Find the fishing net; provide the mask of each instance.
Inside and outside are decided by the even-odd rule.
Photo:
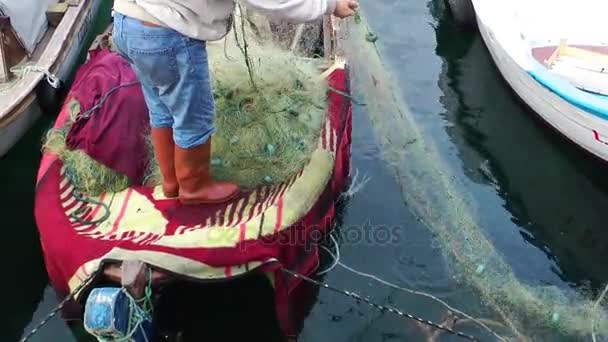
[[[304,25],[301,30],[296,26],[284,23],[271,23],[249,12],[246,19],[237,14],[232,32],[222,41],[207,43],[216,109],[216,133],[213,138],[211,165],[214,179],[234,181],[246,190],[262,185],[283,183],[297,174],[305,167],[317,145],[326,114],[327,83],[320,75],[323,58],[313,58],[322,45],[321,23]],[[68,149],[65,142],[72,120],[64,127],[49,131],[44,148],[58,155],[64,163],[66,174],[76,189],[90,195],[98,195],[105,191],[121,191],[132,185],[126,177],[100,164],[81,151]],[[161,179],[159,170],[149,143],[151,160],[148,174],[145,178],[145,184],[160,184]]]
[[[241,27],[236,24],[233,33],[221,42],[210,44],[208,48],[216,108],[216,120],[217,132],[213,139],[212,173],[215,179],[236,181],[242,188],[253,188],[262,184],[284,183],[304,168],[317,145],[322,125],[325,119],[327,84],[320,76],[320,60],[296,58],[291,51],[281,47],[278,38],[266,40],[247,25]],[[271,28],[272,33],[277,32]]]
[[[399,89],[390,79],[388,70],[381,57],[377,46],[380,42],[361,12],[355,19],[347,21],[342,29],[345,55],[351,70],[352,86],[355,98],[363,99],[376,136],[382,146],[384,157],[400,187],[403,199],[420,222],[433,232],[443,251],[451,275],[464,284],[468,284],[481,295],[482,303],[491,310],[504,327],[499,333],[507,339],[548,341],[546,340],[578,340],[592,336],[608,336],[608,316],[605,307],[577,291],[553,286],[536,286],[527,284],[519,280],[483,231],[470,200],[439,154],[433,142],[421,134],[421,129],[400,94]]]

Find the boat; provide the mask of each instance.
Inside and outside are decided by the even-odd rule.
[[[597,254],[598,248],[583,248],[571,241],[584,241],[595,246],[608,245],[608,236],[598,235],[596,227],[601,226],[602,213],[596,209],[608,204],[608,198],[604,197],[608,184],[602,181],[603,160],[588,163],[578,147],[547,129],[546,124],[530,118],[529,112],[522,111],[520,103],[510,96],[498,99],[497,95],[510,94],[488,52],[482,38],[478,35],[464,37],[454,30],[454,20],[441,12],[437,16],[439,23],[436,30],[437,41],[442,47],[437,54],[444,60],[438,86],[446,96],[442,103],[445,107],[446,130],[461,159],[468,178],[475,183],[488,185],[495,189],[503,204],[507,219],[504,227],[510,226],[513,221],[531,234],[522,234],[527,244],[534,246],[547,254],[547,258],[558,261],[562,277],[573,282],[589,279],[593,282],[602,283],[601,277],[595,276],[604,264]],[[512,146],[514,137],[524,146],[528,146],[526,153],[514,153]],[[543,276],[542,272],[553,272],[549,270],[537,270],[528,264],[528,271],[548,279],[552,275]],[[547,165],[563,165],[558,172],[545,172]],[[461,49],[452,49],[455,44]],[[593,207],[586,203],[597,203]],[[577,217],[568,221],[567,217]],[[554,184],[561,184],[558,189]],[[536,266],[544,267],[542,263]]]
[[[86,51],[86,40],[92,29],[93,19],[97,12],[102,0],[83,0],[62,2],[60,5],[58,0],[23,0],[19,1],[0,1],[0,29],[5,41],[2,45],[0,63],[0,157],[6,154],[12,147],[42,114],[41,107],[49,107],[53,105],[57,88],[70,79],[81,52]],[[55,16],[47,16],[47,10],[58,5]]]
[[[256,340],[255,334],[266,330],[251,325],[265,312],[258,303],[265,297],[272,305],[272,314],[282,338],[297,336],[311,301],[304,294],[312,292],[299,277],[287,274],[284,270],[311,277],[319,266],[318,238],[330,232],[339,211],[339,201],[349,178],[352,114],[347,63],[340,54],[339,23],[334,17],[326,16],[318,25],[318,46],[324,57],[302,56],[302,60],[317,61],[318,75],[329,83],[326,115],[308,163],[290,179],[278,184],[263,185],[242,192],[228,203],[215,205],[183,206],[177,199],[165,199],[160,186],[131,185],[126,190],[89,196],[76,191],[66,172],[66,167],[56,154],[45,150],[39,168],[36,189],[35,215],[50,281],[59,296],[69,300],[64,310],[64,317],[82,322],[86,331],[102,340],[148,341],[153,340],[180,341],[210,339],[209,330],[224,323],[224,332],[232,335],[245,332],[247,337]],[[86,63],[80,68],[55,123],[55,128],[62,127],[69,118],[89,113],[85,120],[96,120],[100,111],[117,112],[111,108],[122,105],[115,97],[106,107],[102,94],[120,94],[130,105],[128,119],[142,112],[147,115],[143,96],[128,62],[110,49],[111,40],[108,36],[99,38]],[[243,317],[242,308],[229,306],[229,314],[203,314],[211,302],[225,306],[228,301],[235,298],[241,304],[249,305],[248,317]],[[292,27],[295,34],[292,50],[304,30],[300,27]],[[125,138],[139,136],[126,131],[118,135]],[[133,166],[142,162],[127,155]],[[133,144],[126,140],[120,145],[130,149]],[[176,303],[196,306],[185,310]],[[245,282],[244,287],[234,286],[238,282]],[[222,297],[216,294],[227,288]],[[261,340],[273,340],[264,335]]]
[[[517,95],[548,124],[568,139],[591,154],[603,160],[608,160],[608,40],[608,29],[596,24],[602,21],[602,15],[608,8],[608,3],[589,0],[578,2],[544,0],[531,2],[521,1],[502,2],[475,0],[449,0],[448,4],[457,18],[475,18],[478,29],[500,73]],[[475,10],[473,15],[462,14],[468,10]]]

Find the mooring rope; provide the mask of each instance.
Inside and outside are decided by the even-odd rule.
[[[480,341],[478,338],[460,331],[455,330],[449,327],[427,320],[418,317],[408,313],[405,313],[395,308],[379,304],[376,303],[369,298],[360,296],[356,293],[346,290],[337,288],[325,283],[316,280],[291,270],[284,268],[280,269],[285,273],[293,277],[298,278],[307,282],[348,297],[358,302],[363,302],[383,312],[389,312],[404,318],[416,321],[429,326],[469,340],[472,341]]]
[[[8,85],[0,88],[0,92],[4,92],[9,90],[13,88],[29,75],[30,73],[35,72],[43,74],[46,80],[53,88],[57,89],[61,85],[61,81],[56,75],[52,74],[49,70],[39,67],[34,64],[30,63],[25,64],[16,66],[11,68],[10,72],[16,75],[17,80],[8,83]]]
[[[19,342],[26,342],[32,337],[44,326],[60,311],[62,310],[64,306],[92,281],[97,274],[97,271],[91,273],[88,277],[84,279],[80,285],[60,302],[57,306],[26,335]]]
[[[337,266],[339,266],[348,271],[354,274],[373,280],[391,288],[395,289],[415,295],[426,297],[440,304],[450,311],[463,317],[469,321],[478,325],[496,337],[499,341],[506,342],[505,338],[494,331],[485,323],[487,320],[475,318],[472,316],[450,305],[443,300],[431,294],[399,286],[389,282],[374,275],[359,271],[341,262],[340,257],[340,251],[338,243],[333,235],[330,234],[330,238],[335,247],[336,252],[335,254],[328,248],[324,246],[319,246],[334,259],[331,266],[324,270],[316,274],[318,275],[322,275],[327,273],[332,270]]]
[[[151,280],[151,273],[149,273],[149,279],[148,284],[145,289],[144,296],[139,299],[134,299],[124,287],[122,290],[129,300],[129,304],[130,312],[127,331],[124,337],[119,338],[105,339],[98,336],[97,337],[100,342],[129,342],[134,335],[140,328],[145,342],[149,342],[148,338],[142,325],[144,321],[149,320],[153,310],[152,303]]]
[[[605,297],[608,292],[608,285],[606,285],[606,286],[596,301],[593,307],[596,314],[598,310]],[[596,326],[596,321],[595,316],[591,321],[591,332],[592,340],[593,342],[597,342],[596,334],[595,330]]]

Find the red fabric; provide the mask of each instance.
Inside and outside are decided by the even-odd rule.
[[[149,157],[149,148],[146,141],[146,134],[150,129],[148,115],[141,88],[134,73],[128,63],[117,54],[104,50],[92,52],[93,63],[88,63],[81,68],[72,89],[70,98],[76,99],[81,105],[81,113],[100,103],[103,94],[108,94],[113,88],[115,89],[101,106],[86,117],[81,117],[73,125],[66,139],[67,146],[71,149],[80,149],[100,163],[127,176],[133,184],[141,184],[144,178]]]
[[[275,259],[279,262],[266,264],[265,271],[276,271],[276,302],[278,315],[284,333],[290,335],[297,334],[301,326],[303,304],[297,296],[298,280],[285,276],[278,268],[283,267],[308,275],[315,270],[319,262],[317,246],[311,238],[313,232],[326,233],[330,227],[335,215],[337,198],[345,185],[350,170],[351,118],[350,101],[335,93],[330,93],[328,115],[332,132],[327,140],[323,139],[323,148],[335,152],[335,165],[332,177],[313,207],[293,226],[269,237],[242,241],[234,248],[172,248],[160,245],[136,243],[110,232],[101,239],[88,236],[66,217],[66,202],[74,203],[67,199],[68,185],[62,187],[61,162],[50,154],[44,154],[40,167],[36,192],[35,215],[39,229],[47,269],[52,285],[61,293],[69,292],[68,282],[86,262],[101,258],[116,247],[131,251],[144,250],[166,253],[190,259],[218,268],[226,268],[226,278],[230,277],[231,267],[255,261],[264,262]],[[155,200],[150,188],[134,187],[127,193],[146,197],[167,220],[165,235],[176,235],[185,226],[200,225],[210,220],[210,224],[230,227],[248,213],[236,212],[236,205],[231,206],[233,212],[215,216],[218,210],[226,210],[228,204],[208,206],[183,206],[174,200]],[[124,68],[123,62],[117,60],[115,55],[103,52],[96,55],[78,73],[75,84],[70,96],[78,98],[82,104],[82,111],[86,110],[97,101],[90,98],[125,81],[129,74]],[[140,132],[140,127],[131,126],[135,123],[111,113],[107,113],[119,122],[129,122],[123,126],[104,121],[106,133],[117,140],[125,135],[136,136],[129,129]],[[290,184],[257,193],[255,210],[262,211],[264,204],[281,206],[281,196]],[[115,110],[123,109],[143,99],[139,87],[128,87],[116,94],[122,105],[110,105]],[[345,91],[347,82],[345,70],[338,70],[329,77],[331,87]],[[114,158],[126,155],[132,164],[140,162],[124,151],[124,144],[115,144]],[[61,125],[68,114],[69,99],[59,116],[56,125]],[[252,194],[242,193],[230,203],[235,204]],[[115,76],[103,81],[99,80],[106,69],[106,73]],[[94,119],[85,124],[84,129],[97,125]],[[97,85],[89,87],[88,78],[96,79]],[[134,112],[145,112],[144,108],[130,108]],[[300,236],[300,239],[289,238],[290,243],[283,243],[290,236]],[[159,237],[144,236],[149,242]],[[99,153],[104,155],[103,146],[98,147]],[[119,137],[114,135],[114,130],[121,132]],[[94,225],[84,230],[95,230]],[[222,222],[226,216],[229,222]]]
[[[283,235],[292,235],[304,236],[305,243],[294,246],[281,246],[279,259],[286,268],[308,276],[312,275],[318,266],[319,260],[318,248],[311,236],[316,237],[325,236],[331,229],[336,212],[337,200],[348,180],[350,169],[352,119],[351,101],[336,93],[330,93],[328,110],[331,126],[336,128],[338,138],[335,164],[333,176],[322,195],[318,199],[314,207],[293,227],[284,232]],[[293,277],[287,276],[278,269],[275,274],[276,282],[276,300],[278,317],[284,333],[289,336],[297,336],[301,330],[306,313],[307,315],[312,290],[304,286],[301,280]],[[329,82],[332,87],[343,92],[349,92],[345,70],[341,70],[330,75]],[[303,233],[296,233],[299,229]]]

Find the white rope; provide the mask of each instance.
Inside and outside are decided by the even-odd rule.
[[[130,311],[129,315],[128,328],[125,336],[118,338],[110,338],[110,339],[99,336],[96,336],[99,342],[127,342],[131,341],[133,336],[136,334],[137,330],[140,330],[145,341],[145,342],[149,342],[145,331],[143,327],[143,322],[150,319],[149,309],[147,310],[140,307],[137,300],[136,300],[129,294],[127,290],[123,288],[121,291],[125,294],[129,302],[129,307]]]
[[[329,250],[329,249],[324,246],[321,246],[321,248],[328,252],[333,258],[334,260],[331,266],[324,270],[316,273],[319,276],[323,275],[334,269],[340,262],[340,251],[339,246],[335,238],[331,233],[330,237],[335,246],[336,253],[335,256]]]
[[[336,266],[340,266],[344,269],[350,272],[363,277],[374,280],[382,284],[392,288],[412,294],[425,297],[433,300],[439,303],[449,310],[466,318],[482,327],[502,342],[506,342],[506,339],[495,332],[486,324],[480,320],[475,318],[468,314],[451,306],[444,301],[428,293],[414,290],[396,285],[380,278],[374,275],[365,273],[357,270],[343,263],[339,259],[339,246],[333,235],[330,234],[331,240],[335,244],[336,254],[332,252],[326,246],[319,246],[323,249],[334,259],[334,263],[326,270],[321,274],[324,274],[328,272]]]
[[[31,73],[42,73],[45,77],[46,81],[54,88],[57,89],[62,84],[59,78],[46,69],[37,66],[31,63],[20,65],[14,67],[10,69],[10,72],[14,74],[17,78],[17,80],[10,82],[8,86],[0,88],[0,92],[8,91],[14,87]]]
[[[608,292],[608,283],[595,303],[593,308],[595,313],[597,313],[600,305]],[[596,322],[595,317],[591,320],[591,332],[592,340],[593,342],[597,342],[595,330],[595,328]]]
[[[370,180],[370,176],[364,175],[359,181],[359,170],[355,168],[355,171],[349,187],[349,188],[340,195],[341,198],[349,198],[353,197],[356,193],[360,192],[367,184]]]

